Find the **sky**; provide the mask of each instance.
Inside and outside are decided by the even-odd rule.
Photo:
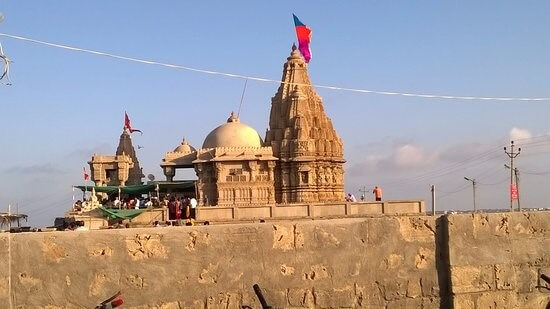
[[[154,3],[142,1],[12,1],[0,0],[0,11],[4,16],[0,32],[59,44],[190,67],[279,80],[292,44],[296,41],[292,12],[313,30],[311,46],[313,57],[307,68],[314,84],[384,91],[461,96],[505,97],[549,97],[550,63],[550,4],[546,1],[339,1],[163,1]],[[145,133],[132,136],[144,172],[164,179],[159,165],[165,152],[173,150],[184,137],[195,147],[200,147],[206,135],[239,108],[244,80],[136,63],[45,46],[0,36],[5,54],[13,61],[10,65],[12,86],[0,84],[0,209],[7,209],[8,203],[30,216],[32,226],[47,226],[71,207],[73,185],[82,184],[82,169],[93,154],[114,155],[127,111],[134,126]],[[361,188],[367,189],[366,199],[373,200],[372,187],[381,185],[385,199],[423,199],[431,208],[430,184],[436,185],[436,207],[441,210],[472,210],[472,185],[464,177],[477,179],[477,206],[481,209],[509,209],[509,171],[503,165],[510,162],[503,149],[512,139],[523,148],[514,163],[520,172],[521,207],[550,207],[550,126],[546,115],[550,115],[550,101],[499,101],[438,99],[358,93],[317,88],[327,112],[344,144],[346,191],[359,197]],[[268,123],[271,100],[278,87],[277,83],[248,81],[239,119],[264,136]]]

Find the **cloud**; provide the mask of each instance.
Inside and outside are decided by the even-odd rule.
[[[509,133],[510,140],[515,140],[528,139],[532,138],[532,134],[529,130],[525,129],[517,128],[515,127],[511,129]]]
[[[388,154],[372,154],[365,157],[357,163],[351,166],[348,170],[349,176],[358,176],[363,175],[367,172],[382,171],[388,172],[415,169],[431,165],[438,159],[436,154],[428,155],[420,146],[409,143],[405,143],[397,141],[392,143],[392,146]]]
[[[411,144],[407,144],[401,146],[397,148],[393,157],[394,164],[399,167],[406,168],[413,168],[419,166],[423,166],[427,163],[428,159],[424,152],[420,147]]]
[[[103,154],[110,155],[111,153],[114,154],[114,151],[110,148],[112,148],[110,144],[106,143],[102,143],[93,147],[83,148],[79,148],[75,149],[69,153],[66,157],[67,158],[75,158],[79,159],[84,158],[91,158],[93,154]]]
[[[16,166],[5,169],[3,172],[7,174],[14,175],[32,176],[39,175],[63,174],[68,172],[55,166],[50,163],[46,163],[44,164],[37,164],[26,166]]]

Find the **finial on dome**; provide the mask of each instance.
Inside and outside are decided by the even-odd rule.
[[[295,51],[297,48],[294,42],[292,46],[292,51]]]
[[[240,122],[240,121],[237,115],[232,111],[230,116],[227,121],[227,123],[233,123]]]
[[[183,137],[181,144],[182,145],[187,145],[188,143],[185,137]]]

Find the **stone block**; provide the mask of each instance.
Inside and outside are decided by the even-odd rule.
[[[476,309],[475,306],[475,302],[473,298],[473,294],[457,294],[459,295],[454,295],[453,300],[454,309]]]
[[[515,270],[516,282],[516,291],[520,293],[531,293],[534,289],[537,284],[538,279],[537,276],[538,273],[536,268],[524,264],[522,265],[514,266]]]
[[[385,300],[390,301],[401,299],[406,297],[407,291],[408,281],[396,278],[390,278],[392,279],[387,279],[382,282],[379,282],[380,289]]]
[[[406,296],[409,298],[418,298],[418,297],[422,296],[422,289],[421,285],[420,280],[414,280],[414,279],[408,281],[407,286]]]
[[[401,236],[405,241],[410,242],[426,242],[433,243],[435,238],[435,218],[431,217],[406,216],[402,217],[396,217],[399,225],[399,231]]]
[[[314,299],[313,292],[309,289],[295,288],[293,289],[289,289],[287,294],[288,300],[288,304],[295,307],[310,307],[314,306]]]
[[[428,274],[424,275],[420,278],[420,283],[421,287],[422,295],[426,297],[430,297],[439,296],[439,292],[440,292],[438,279],[436,271]]]
[[[355,291],[357,302],[359,306],[375,306],[373,307],[380,306],[385,306],[384,296],[382,292],[380,284],[376,282],[371,282],[364,285],[355,284]]]
[[[542,265],[546,259],[546,261],[550,262],[550,243],[550,239],[545,239],[541,237],[537,238],[531,238],[517,239],[512,241],[509,247],[514,249],[511,252],[511,259],[514,263],[523,264],[527,263],[531,263],[535,265]]]
[[[228,292],[224,293],[220,293],[217,295],[207,297],[206,306],[207,309],[241,309],[242,297],[239,293],[233,293]]]
[[[204,309],[205,307],[205,301],[203,300],[184,300],[179,302],[180,303],[180,307],[178,308],[193,309]]]
[[[397,300],[389,301],[386,308],[389,309],[413,309],[422,308],[422,300],[420,299],[401,299]]]
[[[480,292],[493,290],[495,286],[494,270],[493,266],[481,266],[477,267],[473,266],[453,266],[451,269],[451,277],[453,294]]]
[[[517,297],[516,293],[512,291],[496,291],[492,292],[487,292],[483,293],[477,297],[476,302],[476,308],[497,309],[511,309],[520,308]]]
[[[313,292],[316,307],[321,308],[345,308],[349,307],[350,308],[354,305],[355,301],[353,287],[349,286],[340,289],[334,289],[330,290],[320,289],[314,289]]]
[[[495,270],[495,274],[496,286],[497,290],[511,290],[515,288],[516,279],[515,276],[515,270],[513,265],[495,265],[494,270]]]

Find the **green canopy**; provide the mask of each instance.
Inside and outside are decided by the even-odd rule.
[[[151,182],[147,184],[142,185],[116,186],[74,186],[83,191],[92,191],[93,188],[97,193],[117,194],[119,189],[121,194],[136,195],[145,194],[156,191],[158,186],[158,191],[177,190],[183,190],[187,189],[187,191],[194,188],[195,181],[191,180],[184,180],[186,181],[168,182]]]
[[[146,210],[144,209],[107,209],[101,206],[97,208],[99,208],[100,209],[104,215],[110,219],[121,219],[123,220],[128,219],[132,219],[139,215],[140,214]]]

